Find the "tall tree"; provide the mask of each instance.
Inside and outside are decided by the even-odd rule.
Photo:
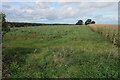
[[[95,21],[92,21],[91,24],[95,24]]]
[[[85,23],[85,25],[91,24],[92,20],[91,19],[87,19]]]
[[[77,25],[83,25],[83,20],[79,20],[76,24]]]

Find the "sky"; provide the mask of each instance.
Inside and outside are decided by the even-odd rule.
[[[95,21],[97,25],[98,24],[118,24],[118,0],[84,0],[68,0],[70,1],[66,0],[47,0],[46,1],[40,0],[20,0],[22,1],[14,0],[5,0],[1,2],[0,3],[0,10],[4,13],[6,14],[6,20],[10,22],[24,22],[41,23],[53,23],[74,24],[79,20],[83,20],[84,22],[88,19],[91,19]]]

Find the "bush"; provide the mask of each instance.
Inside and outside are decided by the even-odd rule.
[[[1,23],[0,25],[2,26],[2,38],[9,30],[10,32],[10,28],[9,28],[7,23],[5,19],[6,15],[2,13],[0,13],[0,17]]]

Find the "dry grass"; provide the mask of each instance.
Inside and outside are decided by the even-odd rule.
[[[95,32],[97,32],[103,36],[108,39],[115,45],[120,46],[120,42],[119,44],[120,39],[117,37],[119,36],[118,31],[118,25],[106,24],[91,24],[89,25],[91,29]]]

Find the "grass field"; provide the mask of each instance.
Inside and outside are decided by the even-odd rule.
[[[97,33],[93,32],[88,26],[82,25],[84,26],[74,25],[64,25],[58,26],[60,25],[56,26],[49,26],[18,28],[11,28],[11,31],[7,33],[4,37],[3,42],[3,78],[7,77],[8,78],[59,78],[117,78],[119,70],[118,69],[118,57],[117,53],[116,48],[112,47],[112,43],[107,39],[103,38],[102,36]]]

